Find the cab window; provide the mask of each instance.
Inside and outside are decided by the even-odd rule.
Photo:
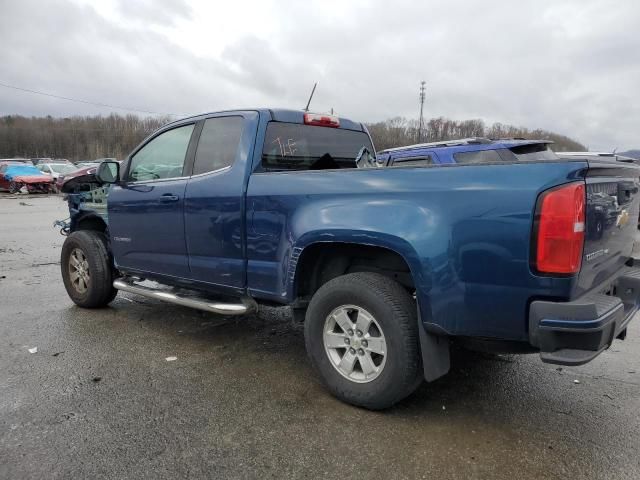
[[[222,117],[207,119],[204,124],[198,144],[193,171],[193,175],[201,174],[218,170],[222,168],[229,167],[234,163],[241,137],[243,128],[243,118],[238,116]]]
[[[167,131],[155,137],[138,151],[131,159],[128,181],[146,181],[182,177],[187,151],[194,126],[190,124]]]
[[[499,163],[505,161],[496,150],[482,150],[478,151],[462,152],[453,154],[456,163],[461,164],[474,164],[495,163]]]
[[[433,157],[427,153],[423,155],[408,157],[398,157],[393,160],[392,166],[397,167],[416,167],[426,166],[434,164]]]

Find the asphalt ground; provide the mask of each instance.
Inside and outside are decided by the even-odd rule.
[[[414,395],[386,412],[372,412],[348,406],[331,397],[322,387],[307,361],[301,327],[294,326],[285,309],[262,309],[260,314],[231,320],[122,293],[107,309],[82,310],[68,299],[60,277],[59,256],[63,239],[51,223],[68,215],[62,197],[0,194],[0,479],[138,478],[306,478],[375,479],[420,478],[457,479],[489,478],[640,479],[640,320],[631,323],[626,342],[619,341],[590,364],[572,369],[542,364],[537,355],[491,355],[454,350],[451,373],[433,383],[423,385]]]

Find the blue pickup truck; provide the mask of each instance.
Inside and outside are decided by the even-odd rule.
[[[294,320],[303,322],[308,357],[329,390],[344,401],[371,409],[387,408],[410,394],[423,380],[432,381],[448,373],[451,342],[498,352],[539,353],[544,362],[575,366],[592,360],[617,338],[623,338],[640,299],[640,271],[632,256],[639,206],[639,167],[630,163],[558,158],[544,141],[471,139],[376,152],[365,125],[342,118],[291,110],[259,109],[205,114],[168,124],[144,140],[123,163],[103,162],[94,174],[65,183],[71,216],[61,258],[62,277],[70,298],[86,309],[107,306],[120,290],[224,315],[244,315],[264,304],[290,306]]]

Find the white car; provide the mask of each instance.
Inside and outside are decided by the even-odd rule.
[[[77,170],[78,167],[70,163],[40,163],[36,165],[39,170],[46,174],[51,176],[56,182],[61,175],[65,175],[74,171]]]

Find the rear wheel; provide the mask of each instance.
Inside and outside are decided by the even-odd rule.
[[[112,261],[107,248],[107,240],[103,233],[89,230],[75,231],[67,237],[63,245],[61,257],[61,271],[64,284],[69,296],[77,305],[87,308],[94,308],[106,306],[117,296],[117,290],[113,288],[114,272]]]
[[[345,275],[329,281],[318,290],[310,302],[305,319],[305,340],[308,353],[313,365],[320,374],[327,388],[338,398],[349,403],[371,409],[381,409],[389,407],[412,393],[421,381],[421,365],[419,353],[416,305],[409,293],[397,282],[380,274],[364,272]]]

